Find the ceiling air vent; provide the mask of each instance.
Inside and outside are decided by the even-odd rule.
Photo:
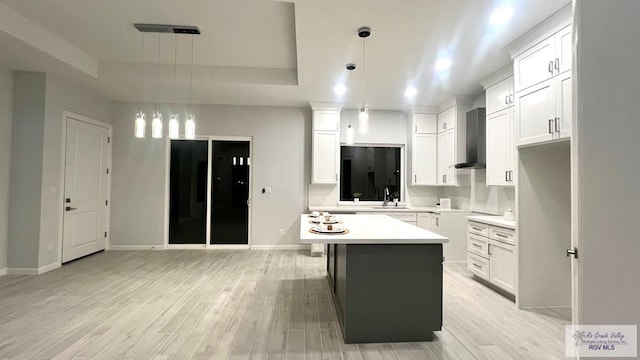
[[[168,25],[164,24],[145,24],[137,23],[133,25],[137,30],[141,32],[160,33],[167,33],[184,34],[197,35],[202,34],[197,26]]]

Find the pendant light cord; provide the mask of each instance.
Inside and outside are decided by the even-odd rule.
[[[175,35],[174,42],[174,93],[174,100],[172,103],[172,111],[175,115],[175,102],[178,94],[177,89],[177,35]]]
[[[144,93],[144,49],[145,37],[144,33],[142,33],[142,37],[141,56],[141,67],[140,86],[142,98],[142,102],[140,111],[143,112],[144,102],[145,98]]]
[[[156,113],[158,113],[159,103],[159,98],[160,90],[159,86],[160,76],[160,52],[161,42],[160,33],[158,36],[158,54],[157,71],[157,75],[156,104]]]
[[[362,83],[363,84],[362,91],[362,108],[366,107],[365,106],[365,91],[366,87],[365,84],[366,60],[366,38],[363,38],[363,62]]]
[[[190,94],[189,94],[192,101],[193,101],[193,77],[194,49],[194,37],[195,36],[191,35],[191,56],[190,63],[191,61],[190,68]]]

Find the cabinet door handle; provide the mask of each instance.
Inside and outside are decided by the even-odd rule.
[[[509,95],[506,95],[505,98],[505,104],[509,104]]]
[[[558,134],[560,131],[560,119],[561,118],[557,117],[554,119],[555,123],[555,130]]]
[[[414,132],[417,133],[418,132],[418,128],[417,125],[414,125]]]
[[[555,63],[554,65],[555,69],[559,72],[560,68],[560,59],[558,58],[555,59]]]
[[[444,179],[445,184],[447,181],[447,175],[443,175]]]
[[[553,76],[554,71],[553,73],[553,68],[554,62],[552,61],[550,61],[548,66],[548,70]]]
[[[492,246],[492,244],[488,244],[488,255],[491,255],[492,254],[491,250]]]
[[[439,226],[439,218],[436,218],[436,226]]]
[[[509,171],[509,181],[512,182],[513,182],[513,171]]]
[[[336,172],[335,177],[337,183],[338,180],[338,175]]]
[[[417,175],[414,174],[414,183],[417,182]]]
[[[508,182],[509,181],[508,176],[508,171],[505,171],[505,181]]]
[[[513,95],[509,95],[509,103],[513,103],[514,101],[514,97]]]
[[[340,126],[339,122],[336,122],[336,130],[339,130],[339,126]]]
[[[548,128],[549,134],[553,135],[554,133],[554,124],[553,126],[554,119],[549,119]]]

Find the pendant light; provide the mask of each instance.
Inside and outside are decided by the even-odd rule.
[[[175,111],[175,97],[172,107],[172,113],[170,117],[169,124],[168,135],[170,139],[177,139],[179,136],[179,115]],[[177,35],[175,35],[174,42],[174,89],[175,93],[174,95],[177,99],[177,92],[178,94],[177,87]]]
[[[160,48],[161,42],[160,35],[158,35],[158,53],[157,70],[156,105],[156,110],[153,116],[152,125],[152,138],[157,139],[162,138],[162,133],[163,127],[162,116],[158,109],[159,105],[159,97],[160,87],[159,83],[160,79]]]
[[[185,123],[185,135],[186,139],[195,139],[195,117],[191,111],[190,111]],[[193,34],[191,37],[191,53],[190,76],[190,96],[193,97],[193,67],[194,41]]]
[[[145,132],[146,126],[145,115],[143,110],[144,102],[144,34],[142,34],[141,57],[141,73],[140,90],[143,101],[140,105],[140,109],[136,115],[134,126],[134,136],[137,138],[145,138]]]
[[[370,36],[372,30],[368,27],[361,27],[358,31],[358,36],[363,39],[363,60],[362,83],[362,106],[359,113],[359,134],[368,134],[370,126],[369,112],[368,105],[365,105],[365,82],[366,60],[366,38]]]
[[[349,124],[347,125],[346,134],[346,144],[349,145],[353,145],[354,143],[355,133],[354,129],[352,125],[351,118],[349,118]],[[352,63],[346,64],[346,68],[349,72],[349,78],[351,77],[350,74],[355,68],[356,70],[356,65]]]

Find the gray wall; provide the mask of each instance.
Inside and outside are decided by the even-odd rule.
[[[640,152],[640,122],[638,118],[638,100],[640,96],[640,73],[637,68],[640,63],[640,43],[636,40],[640,30],[640,3],[636,0],[617,0],[614,7],[609,1],[577,0],[575,6],[577,37],[577,52],[575,62],[576,116],[574,130],[574,164],[577,205],[573,214],[574,234],[579,242],[579,298],[581,302],[579,320],[581,324],[628,324],[635,325],[640,323],[640,280],[640,236],[637,228],[640,223],[638,180],[640,176],[640,162],[637,157]]]
[[[60,219],[62,208],[63,185],[62,171],[64,110],[111,124],[111,102],[84,89],[58,80],[43,73],[23,72],[14,72],[13,125],[11,147],[11,192],[9,222],[9,268],[38,268],[59,262],[59,249]],[[53,250],[47,249],[51,243]]]
[[[0,144],[0,272],[7,268],[8,234],[9,195],[11,150],[12,120],[13,96],[13,72],[9,69],[0,66],[0,110]]]
[[[59,261],[58,245],[64,185],[62,176],[63,136],[63,112],[67,111],[109,124],[112,122],[112,102],[85,89],[59,80],[47,75],[46,88],[46,95],[42,175],[42,188],[39,255],[39,267],[45,266]],[[54,250],[49,251],[47,246],[52,242]]]
[[[307,209],[308,185],[310,181],[311,133],[311,109],[263,107],[199,105],[192,108],[196,116],[197,134],[204,136],[253,136],[252,172],[253,212],[252,245],[298,245],[299,215]],[[138,105],[130,103],[115,103],[113,111],[114,117],[111,228],[110,245],[115,246],[160,246],[164,245],[166,184],[167,178],[167,140],[143,139],[133,138],[133,124]],[[272,188],[272,194],[262,194],[261,189],[268,186]],[[176,109],[184,121],[185,109],[181,106]],[[161,110],[167,117],[170,106],[162,106]],[[279,235],[280,228],[285,230],[284,237]],[[150,115],[153,109],[148,107],[145,112]],[[150,120],[146,133],[150,133]]]
[[[41,209],[42,167],[45,108],[46,74],[30,72],[14,72],[13,120],[11,150],[11,161],[9,223],[8,268],[38,268],[38,250],[39,246]]]

